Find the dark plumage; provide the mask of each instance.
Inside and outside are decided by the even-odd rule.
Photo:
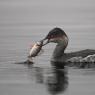
[[[56,27],[57,28],[52,29],[48,34],[45,39],[49,39],[62,36],[63,35],[67,36],[65,32],[63,32],[65,31],[61,29]]]

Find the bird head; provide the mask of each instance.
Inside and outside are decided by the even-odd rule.
[[[66,38],[67,36],[63,30],[59,28],[55,28],[51,30],[48,34],[43,40],[44,44],[42,45],[45,45],[51,42],[55,43],[59,43],[63,41],[65,36]]]

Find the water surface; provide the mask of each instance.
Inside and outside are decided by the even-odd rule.
[[[0,94],[3,95],[48,95],[52,94],[69,95],[94,95],[95,93],[95,73],[94,69],[82,69],[66,68],[66,71],[54,70],[51,67],[50,60],[55,44],[49,44],[43,48],[45,52],[41,55],[35,58],[34,63],[35,61],[34,67],[28,66],[27,65],[15,64],[14,63],[22,62],[26,61],[31,44],[35,43],[35,42],[40,40],[45,37],[50,30],[57,26],[58,27],[62,28],[67,34],[69,38],[69,44],[66,50],[66,52],[70,52],[85,49],[95,49],[95,1],[93,0],[58,0],[50,0],[46,1],[42,0],[39,1],[35,0],[15,0],[1,0],[0,3]],[[50,89],[49,86],[50,88],[50,83],[47,86],[47,79],[51,76],[50,80],[55,79],[54,77],[58,75],[59,77],[58,81],[59,80],[61,80],[62,84],[59,88],[63,87],[60,92],[56,93],[51,91],[54,91],[56,86],[60,86],[58,85],[54,86],[54,82]],[[50,82],[56,81],[56,80],[54,80]],[[65,87],[66,87],[66,89],[62,89]]]

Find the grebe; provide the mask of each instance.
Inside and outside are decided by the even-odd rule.
[[[64,30],[61,29],[56,27],[57,28],[52,29],[48,34],[42,41],[46,43],[42,44],[45,45],[51,42],[56,43],[57,43],[57,44],[54,50],[51,60],[51,62],[57,63],[61,63],[65,62],[65,58],[64,57],[65,53],[64,52],[68,44],[68,37],[64,31]]]

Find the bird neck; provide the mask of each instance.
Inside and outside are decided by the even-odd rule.
[[[51,61],[60,61],[58,62],[62,61],[63,63],[64,59],[63,56],[64,58],[64,52],[68,44],[68,37],[62,37],[64,38],[60,40],[59,43],[58,42],[53,52],[52,58]]]
[[[60,44],[57,44],[53,52],[53,58],[57,59],[57,58],[61,57],[64,53],[65,48],[64,45]]]

